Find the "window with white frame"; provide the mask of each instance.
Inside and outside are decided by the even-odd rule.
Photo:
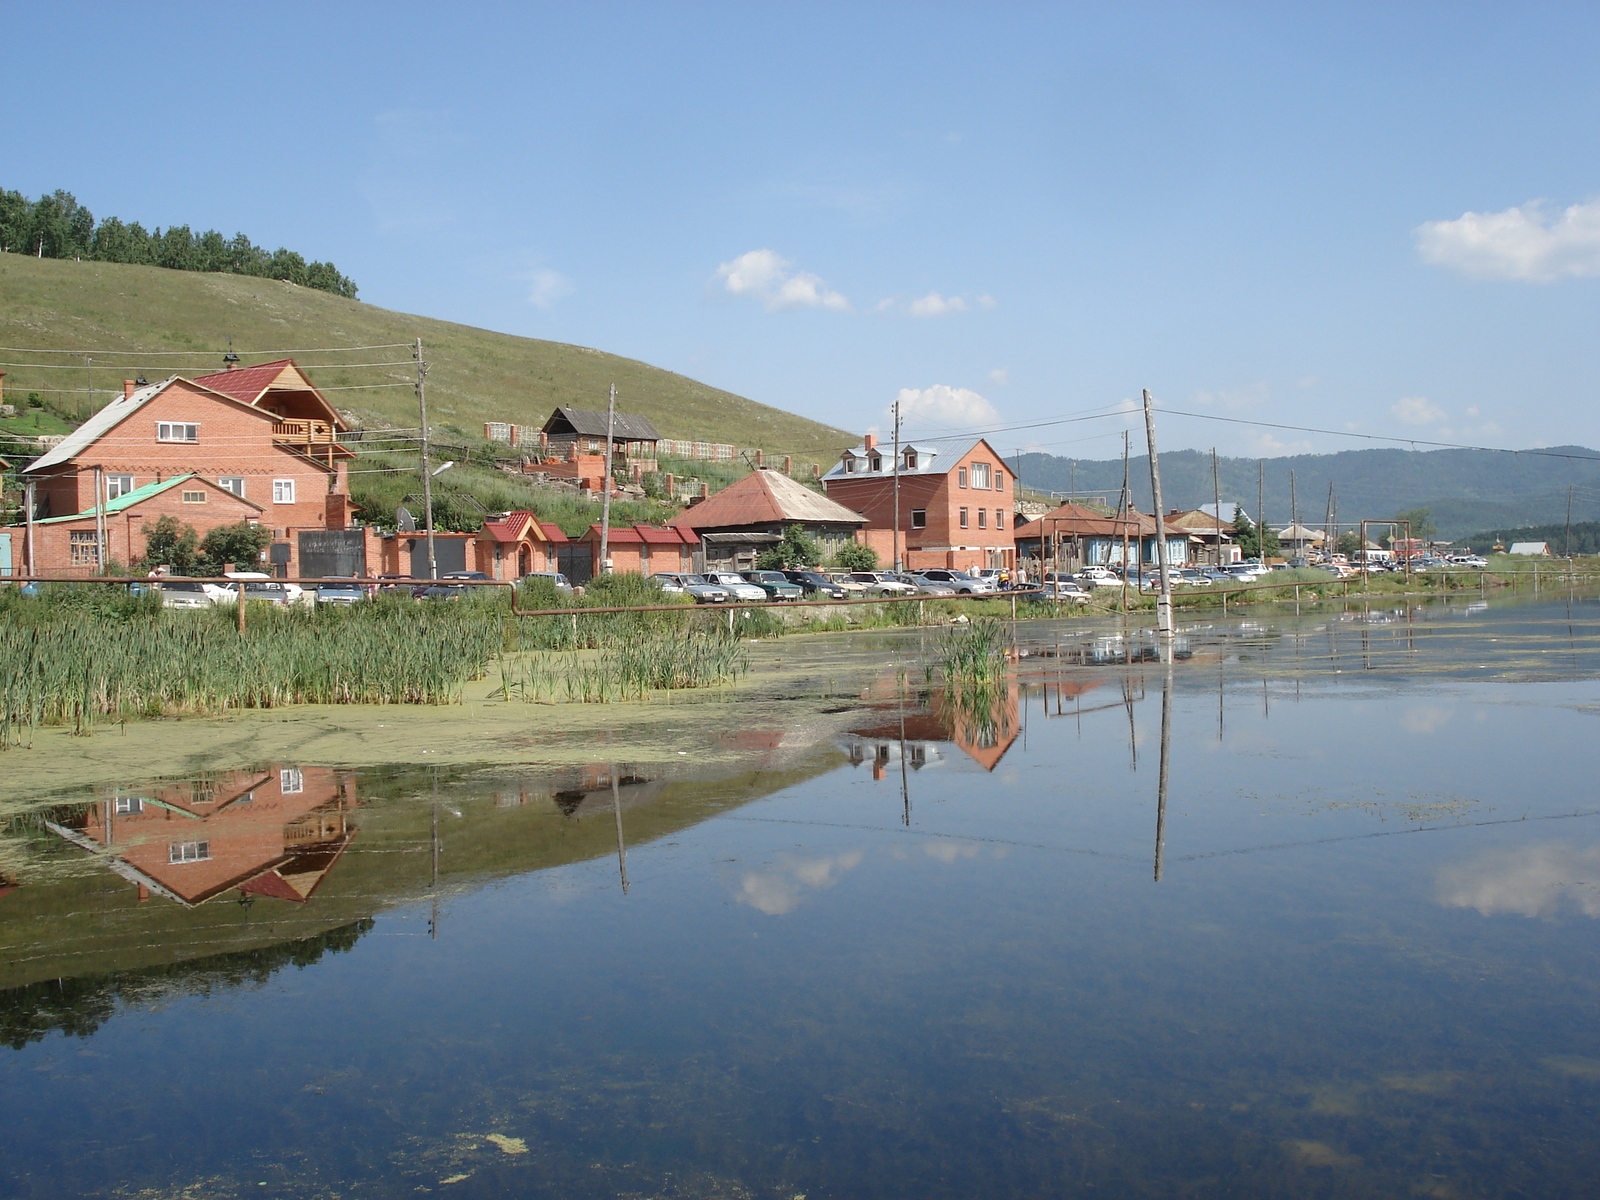
[[[111,501],[130,493],[134,490],[134,477],[130,475],[116,474],[105,475],[106,500]]]
[[[69,537],[70,563],[74,566],[98,566],[100,562],[99,544],[97,534],[93,529],[83,531],[71,531]]]
[[[1000,509],[995,509],[995,529],[1001,529],[1005,528],[1005,521],[1004,510]]]
[[[202,490],[196,490],[194,491],[183,491],[181,496],[183,504],[202,504],[206,502],[206,493]]]
[[[179,864],[210,860],[209,841],[191,841],[169,844],[169,864]]]
[[[961,528],[967,528],[969,525],[969,510],[965,507],[959,508],[959,524]]]
[[[218,482],[219,486],[240,498],[245,498],[245,477],[219,477]]]
[[[987,528],[987,509],[979,508],[977,514],[979,528]]]
[[[875,472],[882,470],[882,459],[881,455],[874,454],[869,459],[869,470]]]
[[[274,479],[273,484],[273,503],[286,504],[295,502],[295,481],[291,479]]]
[[[908,471],[913,471],[918,469],[918,457],[917,452],[913,449],[908,448],[904,453],[904,468]]]
[[[970,465],[971,477],[971,487],[981,489],[989,489],[991,485],[991,467],[989,463],[975,462]]]
[[[963,488],[968,488],[968,471],[966,467],[962,467],[957,470],[958,487]]]
[[[855,473],[856,469],[856,459],[852,456],[846,456],[843,461],[844,473]]]
[[[297,767],[280,768],[280,792],[285,795],[303,793],[304,789],[303,771]]]
[[[114,799],[114,814],[119,815],[136,815],[142,813],[143,805],[143,798],[119,796]]]
[[[157,440],[163,442],[198,443],[198,425],[190,423],[157,422]]]

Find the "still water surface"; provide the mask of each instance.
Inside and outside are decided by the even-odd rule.
[[[0,854],[0,1117],[3,1196],[627,1197],[1592,1197],[1600,1174],[1600,801],[1594,782],[1600,640],[1595,599],[1562,595],[1509,606],[1452,605],[1249,618],[1188,627],[1167,665],[1144,636],[1072,622],[1021,626],[1015,678],[977,711],[925,683],[923,635],[885,635],[832,702],[800,704],[785,729],[744,728],[721,706],[734,759],[450,769],[220,763],[205,773],[41,797],[14,810]]]

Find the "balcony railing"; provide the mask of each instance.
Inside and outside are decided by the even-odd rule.
[[[330,444],[336,441],[334,428],[329,422],[307,419],[282,421],[273,424],[273,436],[278,439],[302,445],[323,444]]]

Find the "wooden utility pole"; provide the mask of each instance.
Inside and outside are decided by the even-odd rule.
[[[25,528],[25,549],[28,575],[38,574],[35,553],[34,528],[36,505],[36,482],[30,479],[25,486],[26,523]]]
[[[1164,526],[1164,503],[1161,483],[1153,413],[1153,400],[1147,388],[1142,392],[1155,514],[1155,537],[1158,573],[1157,627],[1160,637],[1170,637],[1174,635],[1170,578],[1168,572],[1167,550]]]
[[[1296,542],[1297,548],[1301,546],[1298,517],[1297,505],[1295,471],[1291,468],[1290,472],[1291,504],[1291,533]]]
[[[99,574],[106,574],[106,525],[105,502],[105,479],[103,466],[95,466],[94,473],[96,500],[95,505],[97,549],[96,554],[96,567]]]
[[[605,466],[603,480],[601,537],[600,544],[600,560],[596,574],[608,574],[610,570],[609,539],[610,530],[612,443],[614,427],[616,388],[612,382],[609,392],[607,416],[607,435],[604,453]]]
[[[901,534],[900,477],[900,434],[901,424],[900,405],[898,399],[893,403],[893,480],[893,517],[892,554],[895,573],[902,571]]]
[[[1325,518],[1324,551],[1326,557],[1331,561],[1332,554],[1337,548],[1337,534],[1333,526],[1334,500],[1333,482],[1330,480],[1329,484]]]
[[[1569,485],[1569,492],[1567,504],[1564,557],[1571,559],[1571,533],[1573,497],[1574,485]]]
[[[421,456],[423,491],[425,514],[425,534],[428,570],[428,577],[432,580],[438,579],[438,570],[435,543],[435,526],[432,499],[430,446],[425,391],[427,365],[423,358],[422,340],[419,336],[414,343],[414,356],[417,366],[415,389],[418,403],[421,426]]]
[[[1266,530],[1264,507],[1264,460],[1258,460],[1258,510],[1256,520],[1256,530],[1258,546],[1258,557],[1261,565],[1266,567],[1267,559],[1265,542]]]
[[[1215,532],[1216,565],[1220,568],[1222,564],[1222,528],[1223,524],[1220,511],[1220,490],[1218,460],[1216,448],[1212,447],[1212,455],[1214,503],[1213,513]]]
[[[1129,534],[1128,529],[1131,501],[1129,485],[1130,445],[1130,435],[1128,430],[1124,429],[1123,434],[1124,449],[1123,460],[1124,467],[1121,492],[1119,503],[1119,514],[1122,532],[1122,609],[1126,614],[1127,606],[1127,578],[1130,567],[1129,558]]]

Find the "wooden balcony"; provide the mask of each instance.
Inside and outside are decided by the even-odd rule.
[[[334,427],[328,422],[310,419],[281,421],[274,424],[272,432],[275,439],[302,446],[335,444],[336,438]]]

